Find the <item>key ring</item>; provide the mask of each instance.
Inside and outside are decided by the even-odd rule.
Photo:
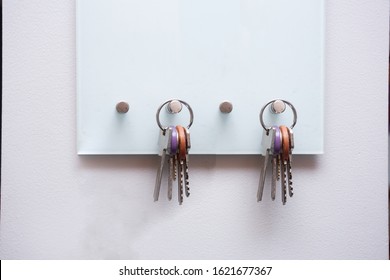
[[[270,101],[262,107],[261,111],[259,116],[260,122],[263,128],[268,132],[272,127],[270,125],[267,129],[267,127],[264,122],[263,118],[263,114],[266,107],[278,100],[282,101],[290,107],[293,113],[294,119],[293,117],[293,122],[290,128],[293,129],[296,124],[297,120],[297,112],[294,106],[289,102],[285,100],[280,99],[276,99]]]
[[[187,127],[188,130],[191,126],[192,126],[194,118],[193,110],[192,109],[190,105],[184,101],[176,99],[172,99],[163,103],[158,109],[156,114],[156,118],[157,124],[162,131],[164,131],[169,128],[167,127],[169,126],[163,127],[160,121],[160,113],[162,108],[169,103],[173,101],[178,101],[185,106],[186,106],[190,114],[190,122]]]

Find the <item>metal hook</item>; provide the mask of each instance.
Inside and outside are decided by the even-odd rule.
[[[263,115],[265,108],[271,104],[274,106],[271,106],[271,111],[277,114],[279,114],[285,111],[285,108],[283,110],[283,104],[280,103],[282,103],[286,104],[292,109],[293,115],[293,122],[291,126],[290,125],[291,130],[296,125],[297,119],[297,112],[294,106],[289,102],[285,100],[280,99],[276,99],[270,101],[263,106],[260,112],[259,118],[262,126],[267,132],[272,128],[271,126],[267,127],[264,122],[263,117]]]
[[[163,127],[160,121],[160,113],[162,108],[169,103],[178,102],[182,105],[186,106],[190,114],[190,122],[187,127],[188,130],[191,126],[192,126],[194,118],[194,114],[192,109],[190,105],[184,101],[177,99],[172,99],[163,103],[158,109],[156,113],[156,120],[157,124],[162,131],[164,131],[169,128],[168,127],[168,126]],[[177,113],[181,111],[181,108],[180,111],[176,112]],[[169,113],[169,109],[167,109],[168,111]],[[174,107],[178,108],[177,106]],[[174,113],[173,111],[172,113]]]
[[[178,100],[173,100],[169,102],[166,108],[167,108],[167,111],[171,114],[176,114],[180,112],[181,112],[182,108],[183,107],[181,102]]]
[[[271,112],[275,114],[279,114],[284,112],[286,108],[286,103],[282,100],[278,99],[271,103],[271,107],[270,105]]]

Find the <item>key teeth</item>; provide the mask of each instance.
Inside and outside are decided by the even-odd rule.
[[[277,158],[277,181],[280,181],[281,177],[281,163],[280,154]]]
[[[173,170],[174,168],[173,175],[173,181],[176,181],[177,179],[178,173],[177,169],[178,167],[177,158],[177,157],[176,154],[173,160]]]
[[[188,185],[186,185],[185,189],[186,187],[185,191],[186,189],[186,197],[189,197],[190,195],[190,189]]]
[[[289,183],[289,196],[292,197],[293,197],[294,193],[292,178],[292,176],[290,176]]]
[[[274,202],[276,193],[277,175],[277,158],[274,154],[272,160],[272,173],[271,190],[271,198]]]
[[[294,192],[293,191],[293,186],[292,175],[291,160],[289,160],[288,163],[288,180],[289,192],[289,196],[292,197],[293,197]]]
[[[184,191],[180,190],[180,196],[179,205],[182,205],[183,201],[183,192]]]
[[[180,164],[180,183],[181,187],[180,188],[180,205],[182,205],[184,197],[184,192],[187,191],[182,189],[186,188],[186,181],[185,164],[184,159],[181,159],[179,164]]]
[[[291,181],[289,183],[289,196],[292,197],[293,197],[294,192],[293,187],[293,185]]]
[[[289,185],[290,190],[289,195],[291,197],[293,197],[294,193],[293,187],[292,186],[292,182],[290,186]]]
[[[189,197],[190,196],[189,179],[189,165],[188,167],[189,159],[188,154],[187,154],[184,165],[185,165],[185,191],[186,197]]]
[[[183,195],[183,191],[181,188],[180,194],[181,200],[180,201],[180,205],[182,205],[184,196]]]
[[[189,197],[190,195],[190,190],[188,181],[186,183],[185,189],[186,187],[186,197]],[[188,178],[186,179],[188,180]]]
[[[286,168],[287,166],[286,164],[288,163],[284,162],[283,165],[283,171],[282,169],[283,175],[282,174],[283,183],[282,181],[283,185],[282,187],[283,189],[283,195],[282,199],[283,205],[285,205],[287,201],[287,177],[286,170],[287,172]]]

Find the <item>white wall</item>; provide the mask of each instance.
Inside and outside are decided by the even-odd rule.
[[[153,204],[152,196],[158,159],[152,156],[76,156],[75,25],[75,0],[4,0],[3,79],[3,119],[1,229],[1,259],[273,259],[388,259],[387,178],[387,78],[388,54],[388,0],[367,1],[337,0],[326,1],[327,27],[326,40],[325,155],[296,157],[294,163],[295,195],[284,207],[267,199],[261,204],[255,202],[260,165],[260,156],[192,156],[190,168],[192,195],[182,206],[163,200]]]

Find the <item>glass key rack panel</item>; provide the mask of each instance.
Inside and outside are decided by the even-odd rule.
[[[156,122],[156,112],[159,106],[167,100],[177,98],[185,101],[193,108],[194,122],[191,128],[191,154],[259,154],[263,130],[259,121],[260,109],[270,100],[279,98],[290,101],[297,109],[298,119],[294,129],[295,143],[294,154],[321,154],[323,149],[324,45],[324,12],[323,1],[299,0],[77,0],[77,137],[79,154],[157,154],[159,129]],[[161,110],[161,123],[187,125],[189,116],[185,108],[178,114],[171,114],[166,110]],[[292,113],[288,110],[277,116],[267,109],[263,114],[266,122],[274,124],[291,124]],[[221,113],[220,106],[226,100],[234,106],[230,113]],[[116,107],[121,100],[128,104],[128,108],[120,108],[127,113],[118,113]]]

